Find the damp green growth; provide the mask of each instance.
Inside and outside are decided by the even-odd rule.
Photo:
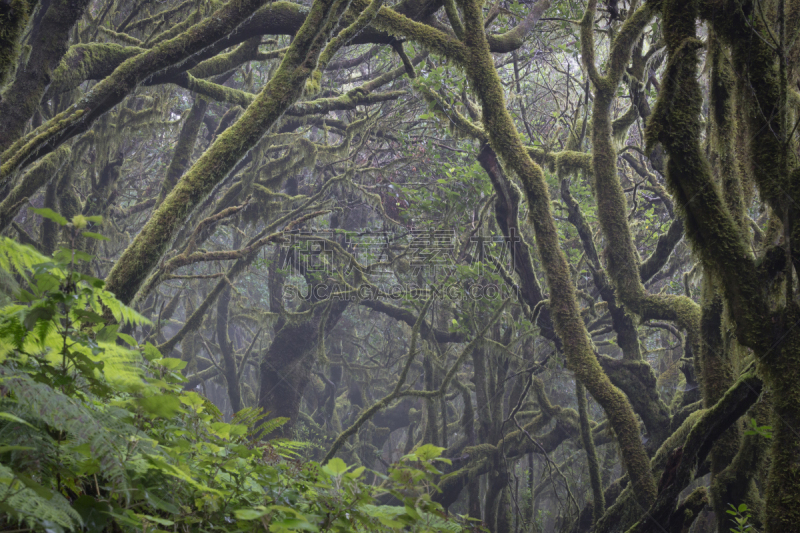
[[[19,42],[22,32],[26,25],[30,14],[30,7],[27,0],[13,0],[0,6],[0,89],[8,80],[14,70],[19,50]]]
[[[54,71],[52,77],[52,81],[46,92],[46,97],[53,97],[65,92],[73,90],[87,80],[99,80],[111,74],[122,62],[143,52],[143,48],[124,46],[114,43],[84,43],[71,46]]]
[[[142,283],[161,255],[177,230],[191,211],[247,152],[254,146],[265,132],[283,113],[290,104],[299,97],[304,83],[311,71],[307,64],[307,56],[316,57],[345,6],[341,0],[318,0],[313,6],[303,26],[287,52],[277,72],[238,121],[221,134],[177,184],[113,268],[107,279],[107,288],[124,301],[131,301]]]
[[[33,116],[50,81],[51,74],[68,48],[68,44],[73,28],[83,15],[90,0],[52,2],[44,12],[39,12],[35,18],[30,30],[29,49],[14,78],[0,93],[0,114],[3,118],[3,126],[0,130],[0,154],[4,151],[24,133],[26,124]]]
[[[306,83],[306,93],[312,95],[317,94],[320,90],[321,74],[326,68],[336,52],[362,30],[371,23],[383,5],[384,0],[373,0],[369,2],[365,0],[353,0],[349,7],[350,13],[346,13],[343,18],[350,16],[358,15],[354,22],[343,29],[330,40],[320,55],[316,68]]]
[[[715,10],[701,4],[701,16],[710,22],[716,37],[729,46],[731,66],[741,81],[742,90],[737,91],[737,114],[748,132],[746,143],[747,152],[752,162],[752,176],[764,201],[779,212],[783,210],[787,201],[785,193],[788,179],[787,162],[783,138],[786,130],[783,111],[786,107],[787,89],[785,79],[781,80],[775,48],[773,26],[767,27],[764,15],[754,16],[761,8],[751,1],[743,5],[727,0],[724,11]],[[757,131],[771,131],[771,135],[756,135]]]
[[[760,322],[767,312],[761,297],[761,284],[757,276],[752,256],[712,177],[710,166],[702,151],[700,141],[702,92],[695,77],[698,66],[698,51],[702,45],[694,36],[694,19],[688,22],[689,14],[681,18],[669,19],[671,24],[667,39],[669,57],[664,84],[648,124],[647,133],[648,147],[660,141],[669,156],[666,171],[667,182],[679,212],[684,218],[687,236],[707,267],[719,272],[726,299],[748,304],[733,306],[732,310],[741,342],[754,348],[759,345],[765,349],[771,341],[760,337]]]
[[[464,37],[464,29],[458,9],[454,0],[445,0],[444,3],[445,11],[453,31],[458,39],[463,41]]]
[[[258,48],[261,43],[261,38],[257,37],[249,39],[230,52],[216,55],[200,63],[187,72],[196,78],[206,78],[223,74],[248,61],[261,59]]]
[[[474,0],[461,0],[459,4],[464,15],[465,29],[465,46],[471,57],[465,66],[466,73],[483,107],[483,122],[493,148],[522,182],[529,208],[529,218],[534,230],[540,259],[545,270],[550,294],[550,310],[557,332],[563,343],[568,366],[604,409],[618,438],[623,459],[631,477],[639,489],[637,498],[643,506],[649,506],[656,496],[655,483],[640,439],[635,415],[623,393],[613,386],[598,364],[577,304],[569,267],[561,249],[551,210],[549,193],[542,169],[531,160],[507,110],[501,82],[496,71],[483,28],[483,18],[479,3]]]
[[[402,35],[429,48],[432,52],[440,54],[462,64],[467,60],[466,51],[462,43],[453,36],[427,25],[414,21],[390,8],[383,6],[379,11],[374,21],[375,26],[395,35]]]
[[[800,390],[790,377],[800,371],[800,336],[790,331],[780,347],[780,353],[759,363],[759,372],[765,376],[765,384],[770,387],[772,409],[771,424],[773,428],[773,434],[770,450],[771,465],[769,472],[763,517],[767,531],[796,531],[800,520],[800,458],[797,453],[800,448],[800,440],[793,429],[800,420]],[[788,325],[800,319],[800,311],[795,303],[790,303],[787,307],[784,319]]]
[[[512,29],[502,34],[487,35],[487,41],[491,52],[496,53],[510,52],[520,48],[538,22],[543,13],[549,8],[551,4],[549,0],[543,0],[536,3],[529,9],[525,18]]]
[[[42,187],[58,173],[59,167],[69,158],[70,148],[63,146],[56,151],[43,158],[33,166],[20,178],[19,182],[0,203],[0,229],[6,228],[29,199]]]
[[[164,71],[192,54],[201,50],[228,34],[262,5],[261,0],[234,0],[223,5],[215,12],[176,37],[164,41],[144,52],[128,59],[115,68],[112,74],[93,87],[91,91],[67,112],[59,114],[26,136],[24,142],[17,142],[2,155],[3,164],[0,168],[0,180],[22,165],[32,162],[55,149],[69,139],[88,130],[95,121],[120,102],[144,80],[157,72]],[[310,15],[305,23],[323,23]],[[293,63],[300,63],[295,56]]]
[[[630,59],[633,45],[653,15],[653,8],[649,2],[638,8],[635,13],[626,20],[612,44],[607,75],[601,76],[594,63],[594,14],[597,2],[590,1],[581,24],[581,44],[584,63],[596,92],[592,112],[591,132],[592,146],[593,191],[597,204],[598,217],[608,244],[606,251],[607,269],[620,304],[641,318],[663,319],[677,321],[680,327],[687,331],[692,342],[698,342],[699,310],[692,300],[688,298],[648,294],[641,280],[639,260],[628,221],[628,206],[617,168],[617,152],[614,140],[614,125],[611,120],[611,109],[626,66]],[[635,111],[631,107],[631,118]]]
[[[101,25],[98,29],[103,33],[111,38],[129,45],[140,47],[143,46],[143,42],[140,40],[132,36],[125,33],[119,32],[114,31]]]
[[[747,231],[745,220],[744,194],[739,173],[741,164],[737,160],[736,140],[740,126],[736,116],[735,88],[736,80],[727,51],[713,31],[709,35],[708,44],[711,62],[711,75],[709,80],[710,132],[710,157],[714,174],[728,208],[741,231]]]

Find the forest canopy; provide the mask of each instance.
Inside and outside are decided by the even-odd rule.
[[[0,0],[0,532],[321,531],[520,532],[800,532],[800,245],[800,203],[800,2],[794,0],[218,0]]]

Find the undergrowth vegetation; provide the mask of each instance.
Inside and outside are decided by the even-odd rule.
[[[214,404],[196,391],[184,390],[183,360],[162,356],[150,342],[139,343],[124,331],[128,326],[145,324],[149,321],[103,289],[103,281],[81,272],[89,256],[65,247],[51,258],[5,237],[0,242],[0,261],[5,291],[0,317],[0,509],[4,514],[3,529],[46,531],[134,531],[145,533],[164,531],[385,531],[456,532],[480,529],[465,521],[445,515],[440,505],[431,500],[438,463],[450,462],[440,457],[441,448],[425,444],[381,474],[351,467],[337,457],[322,465],[302,458],[306,443],[269,437],[286,419],[269,419],[257,408],[243,408],[227,424]],[[38,213],[61,225],[76,238],[103,238],[83,230],[89,221],[78,215],[71,222],[47,209]]]

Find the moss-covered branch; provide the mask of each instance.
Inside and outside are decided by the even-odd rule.
[[[120,258],[107,277],[107,288],[123,301],[131,301],[142,283],[161,256],[177,231],[191,211],[228,173],[245,154],[300,95],[305,81],[315,66],[316,59],[346,4],[343,0],[318,0],[292,43],[275,75],[237,121],[216,139],[210,147],[181,179]]]
[[[24,203],[25,199],[32,197],[44,184],[55,177],[60,166],[69,158],[71,151],[69,147],[65,146],[45,157],[32,167],[20,178],[19,182],[0,203],[0,231],[6,228],[17,214]]]
[[[82,16],[90,0],[55,0],[42,6],[47,9],[44,15],[36,17],[28,41],[31,47],[26,60],[17,73],[10,85],[4,88],[0,96],[0,115],[3,121],[3,126],[0,130],[0,153],[5,152],[22,134],[26,124],[38,107],[53,72],[67,51],[69,38],[73,27]],[[23,7],[16,2],[11,4],[18,9]]]
[[[550,6],[550,0],[538,0],[534,5],[530,7],[528,13],[521,23],[505,33],[497,35],[488,35],[487,39],[490,49],[494,53],[506,53],[514,51],[521,47],[525,39],[531,32],[543,14]]]
[[[415,21],[389,7],[383,6],[375,17],[374,26],[394,34],[398,34],[415,41],[425,46],[435,53],[442,55],[462,64],[467,60],[466,51],[461,42],[454,36],[424,24]]]
[[[17,169],[38,159],[57,148],[67,140],[91,127],[94,121],[120,102],[140,83],[150,76],[171,65],[178,63],[229,33],[262,5],[261,0],[234,0],[224,5],[213,14],[183,33],[125,61],[116,68],[112,74],[99,83],[80,101],[16,142],[1,157],[0,180]]]
[[[683,443],[674,448],[666,461],[666,468],[660,483],[658,498],[643,518],[631,531],[640,533],[660,531],[675,521],[684,519],[681,513],[676,513],[677,498],[686,486],[692,481],[699,466],[706,458],[716,440],[752,406],[758,398],[762,388],[762,382],[750,371],[741,377],[713,407],[690,419],[692,424],[691,430]]]
[[[209,102],[203,97],[195,97],[193,104],[179,134],[171,160],[159,194],[156,200],[156,208],[158,208],[188,167],[190,162],[197,137],[203,122]]]
[[[29,18],[31,7],[27,0],[11,0],[0,3],[0,89],[5,84],[14,69],[18,55],[20,38]]]
[[[758,350],[768,350],[771,343],[762,329],[762,319],[768,314],[752,254],[737,225],[720,194],[701,146],[701,107],[702,90],[695,78],[698,66],[697,53],[701,44],[694,36],[694,23],[684,22],[683,37],[670,37],[667,41],[669,56],[661,92],[648,125],[647,135],[649,147],[660,141],[669,156],[666,171],[667,182],[677,206],[684,218],[687,236],[706,264],[718,272],[736,324],[739,341]]]
[[[550,291],[550,308],[557,331],[564,344],[567,364],[604,409],[618,438],[624,462],[637,489],[637,495],[642,505],[648,506],[655,498],[655,484],[640,438],[635,415],[623,393],[613,386],[598,364],[590,344],[588,335],[578,308],[568,265],[559,245],[559,238],[551,211],[549,191],[541,168],[532,161],[507,111],[501,82],[497,74],[483,30],[483,19],[480,5],[475,0],[461,0],[460,4],[465,18],[465,45],[470,54],[470,59],[465,65],[467,75],[483,106],[483,121],[493,148],[522,181],[530,211],[530,219],[536,236],[540,257],[545,270]]]
[[[144,52],[143,48],[121,45],[113,43],[99,43],[95,42],[75,44],[70,47],[52,74],[52,80],[45,93],[44,99],[52,98],[62,93],[73,90],[86,81],[100,80],[112,74],[116,68],[125,61]]]
[[[633,46],[644,28],[652,18],[653,8],[650,2],[643,5],[625,21],[622,28],[612,44],[607,75],[601,76],[590,62],[594,60],[593,24],[596,2],[590,1],[582,23],[581,33],[583,57],[587,69],[596,71],[591,79],[596,91],[592,113],[592,145],[593,189],[598,208],[597,213],[603,232],[609,244],[606,250],[607,271],[611,277],[619,303],[640,317],[647,319],[673,320],[689,333],[691,342],[699,343],[699,307],[687,297],[648,295],[641,280],[639,263],[628,220],[628,210],[625,195],[617,172],[617,153],[613,139],[613,129],[610,115],[613,103],[626,66],[630,59]]]

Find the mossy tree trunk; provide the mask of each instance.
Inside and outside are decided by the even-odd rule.
[[[195,94],[193,104],[183,125],[162,185],[161,191],[156,200],[156,209],[158,208],[177,183],[180,178],[190,165],[198,134],[202,125],[208,106],[208,99]]]
[[[4,0],[0,5],[0,89],[13,73],[19,53],[19,40],[28,21],[31,11],[35,4],[24,0]]]
[[[483,18],[479,4],[469,0],[462,0],[459,4],[464,14],[465,36],[464,46],[470,57],[464,64],[467,76],[483,107],[483,121],[493,148],[522,181],[530,210],[530,219],[536,236],[539,254],[545,270],[550,294],[550,308],[557,331],[563,343],[568,365],[604,409],[617,435],[626,467],[637,490],[637,498],[642,505],[648,506],[655,498],[655,483],[640,438],[635,416],[626,397],[609,380],[598,364],[590,344],[588,334],[579,313],[567,262],[560,248],[550,206],[550,197],[541,168],[532,161],[520,138],[506,107],[501,84],[495,69],[483,28]]]
[[[0,153],[4,152],[21,136],[28,121],[34,114],[50,81],[53,72],[67,51],[69,38],[74,26],[83,15],[90,0],[53,0],[49,2],[41,2],[41,9],[46,9],[45,13],[38,13],[34,20],[27,42],[30,47],[30,52],[24,64],[20,66],[13,81],[0,92],[0,115],[3,119],[3,126],[0,130]],[[11,8],[20,10],[18,5]]]
[[[343,0],[316,0],[312,8],[275,74],[240,118],[232,126],[219,136],[187,173],[183,176],[120,258],[107,277],[107,288],[123,302],[130,302],[188,215],[227,174],[268,129],[301,94],[306,81],[316,66],[316,60],[348,4]]]
[[[290,318],[278,332],[267,350],[262,357],[260,365],[260,388],[257,405],[269,414],[269,418],[285,417],[290,420],[278,430],[285,437],[292,437],[303,395],[311,377],[311,370],[319,348],[319,344],[336,324],[347,306],[348,301],[335,301],[330,303],[321,302],[301,316]]]
[[[772,393],[774,434],[772,449],[772,464],[766,493],[765,523],[767,532],[800,531],[800,440],[794,430],[800,422],[800,394],[789,376],[800,372],[800,341],[794,327],[799,315],[796,302],[771,301],[768,271],[759,271],[742,231],[713,178],[710,166],[701,147],[701,89],[697,81],[698,51],[702,45],[696,37],[696,19],[698,15],[711,19],[719,36],[731,44],[733,65],[750,79],[749,89],[743,95],[745,108],[753,109],[755,97],[768,109],[781,104],[773,57],[743,16],[753,5],[726,4],[727,10],[707,12],[708,5],[687,4],[668,0],[663,6],[669,61],[664,78],[664,85],[648,128],[648,145],[661,141],[668,154],[667,181],[685,217],[688,236],[706,266],[719,276],[721,288],[738,341],[753,349],[758,359],[758,369]],[[758,107],[758,112],[745,113],[747,128],[770,128],[775,135],[764,135],[752,139],[749,152],[757,173],[756,182],[764,199],[780,213],[786,198],[781,192],[785,175],[780,166],[786,146],[776,146],[775,137],[780,138],[784,127],[775,114],[761,114],[765,107]]]

